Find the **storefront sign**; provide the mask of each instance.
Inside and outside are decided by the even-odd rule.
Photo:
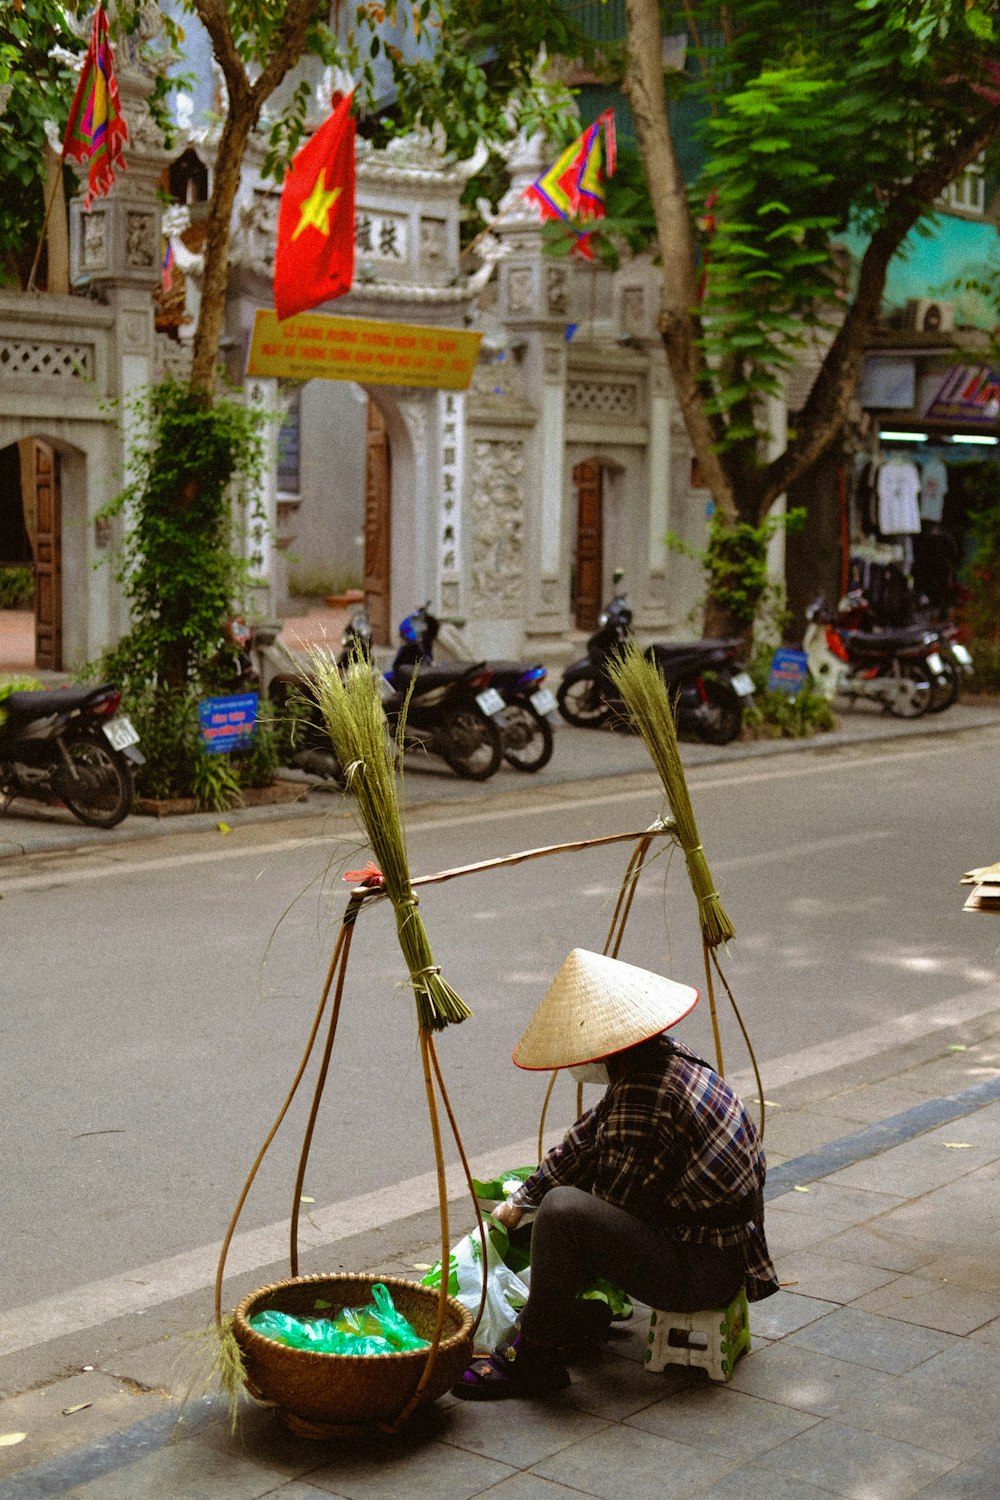
[[[947,421],[966,426],[994,428],[1000,415],[1000,373],[986,366],[972,366],[960,365],[948,372],[923,414],[927,420]]]
[[[252,693],[203,699],[198,705],[200,734],[206,750],[211,753],[222,753],[249,747],[253,737],[258,707],[258,694]]]
[[[245,369],[248,375],[306,380],[317,378],[440,389],[463,390],[469,387],[482,339],[481,332],[304,313],[280,323],[272,310],[257,310]]]

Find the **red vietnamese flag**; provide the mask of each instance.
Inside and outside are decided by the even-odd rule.
[[[294,157],[284,182],[280,204],[274,272],[274,302],[279,321],[350,291],[354,267],[355,122],[350,113],[352,94],[335,101],[333,113]]]

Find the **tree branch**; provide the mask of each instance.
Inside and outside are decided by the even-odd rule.
[[[249,95],[250,87],[244,63],[235,45],[224,0],[192,0],[195,11],[208,33],[212,46],[213,54],[223,73],[226,83],[231,107],[243,107]]]

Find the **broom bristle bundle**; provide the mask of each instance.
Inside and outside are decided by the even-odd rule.
[[[694,815],[678,747],[674,715],[665,681],[655,663],[645,656],[633,640],[609,664],[609,672],[658,771],[676,824],[677,837],[684,851],[690,881],[698,903],[699,920],[705,942],[713,949],[735,937],[735,929],[724,908],[713,881]]]
[[[315,693],[340,764],[347,769],[348,787],[357,799],[359,812],[395,912],[398,938],[411,976],[420,1027],[437,1031],[470,1017],[471,1011],[439,973],[410,882],[403,821],[398,798],[392,742],[370,664],[360,655],[342,675],[332,654],[318,649],[311,654]]]

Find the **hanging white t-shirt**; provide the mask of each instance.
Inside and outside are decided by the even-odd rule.
[[[920,490],[920,472],[912,460],[892,459],[880,466],[877,485],[878,501],[878,527],[883,537],[919,533],[921,529],[920,511],[918,501]]]
[[[948,488],[948,475],[946,466],[940,458],[935,456],[930,458],[922,465],[920,491],[920,514],[923,520],[931,522],[942,522],[944,501]]]

